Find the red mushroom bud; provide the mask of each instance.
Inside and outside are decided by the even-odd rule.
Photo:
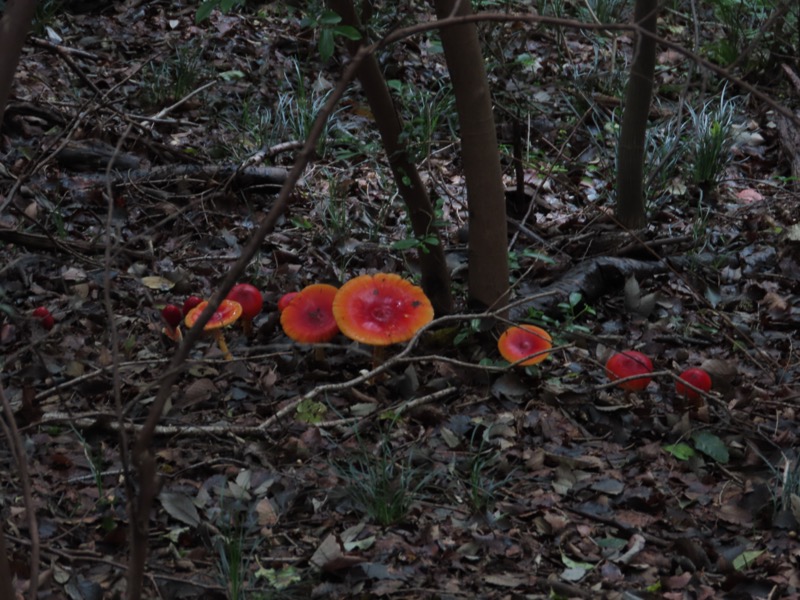
[[[278,302],[277,307],[281,314],[285,309],[298,294],[298,292],[290,292],[285,294],[280,298]]]
[[[252,321],[261,311],[263,307],[263,299],[260,291],[255,286],[245,283],[241,283],[235,285],[230,291],[226,298],[239,303],[242,308],[242,313],[241,317],[245,334],[249,336],[252,332]]]
[[[182,307],[182,312],[183,318],[194,308],[204,300],[196,296],[191,296],[187,298]]]
[[[712,381],[710,376],[705,370],[698,368],[689,368],[684,371],[676,382],[676,392],[681,396],[691,400],[696,400],[701,397],[700,393],[688,386],[687,383],[704,392],[709,392],[712,386]]]
[[[54,319],[52,315],[48,309],[43,306],[35,308],[32,314],[34,317],[39,319],[41,326],[48,331],[52,329],[54,325]]]
[[[168,304],[161,310],[161,317],[167,325],[162,329],[162,333],[172,340],[178,342],[182,340],[182,334],[179,326],[183,318],[181,308],[173,304]]]
[[[615,354],[608,359],[605,366],[607,375],[611,381],[639,375],[642,376],[617,384],[623,389],[627,391],[640,391],[645,389],[650,382],[652,378],[646,376],[653,372],[653,366],[651,360],[645,355],[639,352],[630,350]]]

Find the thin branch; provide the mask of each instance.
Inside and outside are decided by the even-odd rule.
[[[5,433],[10,446],[14,451],[21,482],[24,502],[28,519],[28,524],[31,544],[30,573],[28,596],[31,600],[36,600],[38,593],[39,565],[40,561],[40,541],[36,509],[33,499],[32,489],[25,447],[16,423],[12,409],[4,393],[4,389],[0,383],[0,400],[5,418]],[[4,553],[0,560],[6,561],[7,557]],[[9,598],[14,598],[12,594]]]

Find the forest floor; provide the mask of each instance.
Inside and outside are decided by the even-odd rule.
[[[238,328],[226,335],[236,360],[226,362],[208,339],[199,341],[172,394],[153,448],[164,483],[151,515],[145,597],[172,600],[184,598],[794,598],[800,589],[798,525],[800,510],[798,299],[800,256],[798,197],[773,107],[712,81],[703,98],[698,75],[686,85],[689,61],[671,50],[660,52],[654,122],[684,119],[690,129],[663,142],[690,144],[698,124],[678,100],[731,109],[730,155],[724,154],[720,180],[700,194],[684,161],[652,173],[647,230],[621,235],[612,220],[614,128],[632,42],[627,37],[497,22],[482,29],[498,110],[498,126],[509,190],[514,187],[512,118],[522,115],[525,196],[509,195],[509,251],[517,293],[555,292],[552,297],[516,314],[549,329],[558,350],[531,369],[507,368],[496,350],[496,336],[465,319],[431,330],[400,363],[388,351],[386,376],[358,380],[373,365],[371,351],[340,336],[321,354],[290,342],[278,324],[276,304],[281,295],[316,282],[339,284],[361,273],[381,271],[417,278],[415,253],[422,242],[411,237],[365,101],[355,88],[345,95],[275,231],[267,237],[243,278],[262,289],[266,305],[249,340]],[[193,4],[128,1],[96,14],[48,14],[23,55],[0,139],[0,335],[3,387],[24,441],[41,546],[40,598],[121,598],[129,552],[128,518],[115,396],[116,382],[128,432],[143,422],[175,346],[161,334],[160,308],[193,295],[210,297],[271,205],[317,111],[341,72],[340,52],[320,70],[316,34],[275,2],[254,13],[220,15],[195,25]],[[466,208],[453,101],[435,36],[409,38],[382,54],[424,177],[437,202],[459,312],[466,313]],[[30,519],[14,454],[0,446],[2,505],[13,574],[22,598],[31,572]],[[603,366],[610,352],[634,348],[652,357],[657,374],[645,390],[631,395],[609,385]],[[676,395],[674,377],[688,367],[703,367],[713,376],[712,392],[691,403]],[[423,6],[385,17],[402,25],[427,17]],[[30,313],[39,305],[49,308],[56,325],[48,331]],[[791,86],[776,72],[770,95],[785,97]],[[673,13],[670,32],[682,43],[688,27]],[[249,159],[257,185],[230,170]],[[105,169],[117,146],[118,176]],[[702,35],[720,35],[708,17]],[[103,296],[108,284],[114,328]]]

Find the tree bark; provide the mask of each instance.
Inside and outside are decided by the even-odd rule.
[[[10,95],[13,77],[17,67],[22,49],[34,15],[36,6],[36,0],[6,0],[5,9],[0,20],[0,127],[2,125],[5,108]]]
[[[646,224],[645,201],[643,186],[646,131],[653,90],[656,53],[656,43],[655,38],[638,33],[636,37],[636,48],[627,89],[619,140],[617,160],[617,194],[616,217],[620,224],[627,228],[640,228]],[[636,0],[634,10],[634,22],[644,30],[655,34],[657,25],[657,0]]]
[[[509,295],[508,243],[505,198],[497,139],[489,86],[476,25],[470,24],[445,27],[440,32],[448,69],[453,85],[462,143],[462,156],[469,208],[469,294],[471,304],[477,308],[500,308],[507,302]],[[434,0],[437,18],[442,19],[452,16],[472,15],[471,0]]]
[[[364,91],[381,137],[398,190],[406,205],[414,235],[421,238],[436,234],[439,244],[427,246],[427,252],[419,251],[422,287],[432,304],[437,317],[451,313],[453,306],[450,288],[450,278],[440,237],[434,225],[434,209],[416,166],[410,161],[406,148],[399,140],[403,129],[403,123],[395,107],[388,86],[374,54],[370,54],[363,61],[357,73],[357,77]],[[342,17],[342,23],[360,29],[360,24],[351,0],[328,0],[328,6]],[[348,51],[355,56],[361,44],[357,42],[348,42]]]

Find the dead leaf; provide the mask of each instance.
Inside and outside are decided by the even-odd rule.
[[[185,494],[177,492],[162,491],[159,495],[159,499],[166,512],[172,517],[177,520],[192,527],[196,527],[200,522],[200,517],[196,508],[191,499]]]

